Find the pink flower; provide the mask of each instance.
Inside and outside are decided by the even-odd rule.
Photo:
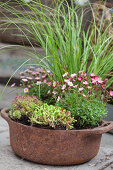
[[[81,77],[78,77],[78,81],[81,81]]]
[[[67,71],[66,73],[61,76],[65,77],[69,75],[69,74]]]
[[[86,77],[86,75],[88,74],[84,73],[84,77]]]
[[[107,82],[109,80],[107,78],[103,81]]]
[[[56,82],[54,80],[53,85],[53,87],[56,87]]]
[[[100,80],[98,80],[98,83],[102,84],[104,81]]]
[[[76,81],[73,77],[72,80],[73,82],[77,82]]]
[[[65,84],[66,83],[70,82],[70,80],[68,79],[64,79]]]
[[[58,102],[59,102],[61,98],[58,96],[57,101]]]
[[[78,75],[74,73],[75,74],[71,74],[71,78],[74,78]]]
[[[32,71],[28,69],[26,72],[27,73],[31,74],[32,72]]]
[[[91,73],[90,76],[93,77],[98,76],[94,73]]]
[[[66,84],[64,84],[61,89],[64,90],[66,88]]]
[[[48,82],[48,86],[51,86],[51,82]]]
[[[26,79],[31,80],[34,78],[28,77],[26,77]]]
[[[41,83],[41,81],[37,81],[36,85],[40,85]]]
[[[79,87],[77,86],[79,85],[76,85],[72,87],[76,88]]]
[[[111,97],[113,97],[113,91],[111,91],[109,92]]]
[[[28,80],[26,79],[22,79],[23,82],[28,82]]]
[[[46,78],[46,75],[44,75],[43,74],[42,79]]]
[[[21,76],[20,79],[24,79],[25,77],[26,76]]]
[[[102,77],[95,77],[95,79],[92,79],[94,83],[96,80],[96,82],[101,84],[105,81],[102,80]]]
[[[80,71],[77,73],[82,74],[83,74],[83,71]]]
[[[55,95],[58,93],[55,91],[51,92]]]
[[[28,88],[32,88],[32,85],[28,85]]]
[[[24,93],[28,93],[29,91],[29,89],[28,88],[24,88]]]
[[[92,87],[90,86],[86,87],[89,89],[92,89]]]
[[[11,86],[11,88],[15,86],[17,84],[13,83]]]
[[[42,69],[43,70],[39,73],[41,73],[45,74],[46,72]]]
[[[36,77],[35,80],[40,80],[40,77]]]
[[[35,76],[36,76],[36,72],[32,72],[32,75]]]
[[[97,80],[93,78],[92,79],[92,84],[96,84]]]
[[[85,89],[83,88],[79,88],[79,91],[83,91]]]
[[[45,79],[44,78],[43,83],[47,83],[47,80]]]
[[[73,83],[69,81],[67,84],[68,84],[68,86],[72,87],[73,85]]]
[[[87,85],[90,84],[86,81],[82,83],[85,85]]]
[[[95,79],[98,83],[102,84],[103,82],[101,77],[95,77]]]

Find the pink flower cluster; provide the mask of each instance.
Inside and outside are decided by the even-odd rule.
[[[49,79],[48,75],[52,78],[53,76],[51,72],[49,70],[45,71],[43,69],[39,68],[35,68],[31,66],[29,66],[31,67],[23,72],[20,72],[20,76],[21,82],[20,87],[24,88],[23,89],[23,92],[26,94],[28,94],[31,89],[35,86],[36,89],[39,85],[40,85],[44,83],[48,83],[48,87],[49,85],[50,87],[51,83]],[[14,84],[13,83],[11,87],[13,87],[16,85]],[[43,87],[44,89],[44,86]]]
[[[113,91],[111,91],[109,92],[111,97],[113,97]]]
[[[75,93],[79,96],[77,97],[84,97],[89,100],[91,97],[92,95],[94,99],[95,98],[97,97],[105,102],[110,98],[108,97],[113,97],[113,91],[108,92],[106,88],[106,85],[108,81],[108,79],[103,80],[102,77],[98,77],[95,73],[91,73],[89,77],[85,72],[81,71],[78,72],[78,74],[74,73],[70,75],[69,74],[67,71],[62,77],[63,77],[63,83],[62,83],[58,81],[53,81],[53,75],[49,70],[45,71],[44,70],[39,68],[37,69],[33,68],[35,67],[30,67],[30,68],[20,73],[21,77],[21,82],[20,86],[22,87],[25,94],[29,94],[30,91],[33,91],[31,90],[37,88],[40,86],[44,89],[46,90],[46,86],[48,90],[47,93],[48,95],[52,95],[59,103],[60,99],[68,93],[70,96],[70,93]],[[10,87],[14,87],[16,85],[14,84]],[[51,76],[51,80],[50,78]]]
[[[91,95],[94,98],[98,97],[99,99],[104,101],[105,103],[109,98],[110,96],[113,97],[113,91],[108,92],[106,88],[106,84],[108,80],[109,79],[102,80],[102,77],[98,77],[95,73],[91,73],[89,78],[87,75],[87,74],[82,71],[79,71],[78,77],[76,73],[69,75],[69,74],[67,71],[63,76],[64,80],[62,85],[60,85],[60,90],[59,90],[58,94],[60,93],[57,100],[58,102],[60,98],[59,97],[60,95],[61,99],[63,94],[64,95],[66,93],[77,93],[80,98],[80,96],[90,99]],[[59,85],[56,84],[55,87],[57,86],[58,87]]]
[[[92,84],[103,84],[104,82],[101,77],[96,77],[98,76],[94,73],[91,73],[90,76],[91,76]]]

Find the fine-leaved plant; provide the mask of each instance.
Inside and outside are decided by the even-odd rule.
[[[84,13],[82,11],[80,16],[77,14],[78,8],[74,3],[73,0],[71,1],[71,5],[70,7],[67,1],[57,1],[54,6],[54,9],[50,7],[44,5],[39,1],[34,1],[32,0],[30,4],[25,2],[24,0],[21,0],[17,2],[19,6],[23,9],[23,13],[12,6],[11,7],[10,3],[1,4],[1,8],[5,8],[9,13],[13,14],[13,19],[9,18],[9,23],[15,26],[22,32],[22,36],[26,37],[33,49],[36,57],[33,60],[36,64],[41,66],[44,70],[49,69],[53,75],[55,80],[61,82],[63,81],[62,76],[65,72],[69,72],[70,74],[74,73],[78,74],[79,70],[86,72],[90,75],[91,72],[95,72],[97,75],[102,77],[103,79],[109,76],[111,76],[107,85],[108,87],[113,81],[112,71],[113,65],[113,46],[110,47],[112,40],[112,35],[108,36],[109,25],[106,25],[106,28],[103,34],[101,31],[101,25],[100,28],[96,25],[95,17],[93,14],[94,19],[91,24],[92,26],[89,30],[89,27],[86,32],[83,30],[82,25]],[[45,56],[40,56],[38,52],[35,48],[30,40],[30,38],[34,40],[36,44],[40,44],[43,49],[45,53]],[[25,7],[31,11],[26,13]],[[31,37],[27,36],[26,31],[31,35]],[[18,24],[22,22],[24,24]],[[90,65],[88,64],[90,60]],[[95,41],[92,40],[95,38]],[[91,9],[93,13],[92,7]],[[4,23],[4,27],[6,26]]]

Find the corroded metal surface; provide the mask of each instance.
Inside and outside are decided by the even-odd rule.
[[[60,165],[65,165],[80,164],[88,161],[97,155],[97,154],[99,150],[102,133],[103,133],[112,129],[113,127],[113,122],[105,122],[103,123],[107,125],[103,127],[98,127],[93,129],[81,130],[55,130],[43,129],[32,127],[26,126],[19,123],[17,123],[13,121],[9,118],[7,112],[8,114],[9,109],[5,109],[0,113],[2,113],[2,117],[6,119],[9,125],[10,129],[10,142],[13,149],[16,154],[25,159],[39,163],[43,164]]]

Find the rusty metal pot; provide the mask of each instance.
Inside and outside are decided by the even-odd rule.
[[[102,126],[101,127],[97,127],[93,129],[75,130],[54,130],[37,128],[28,126],[18,123],[14,121],[9,118],[8,113],[10,109],[6,108],[1,111],[1,113],[2,117],[8,122],[10,131],[10,141],[12,148],[16,154],[25,159],[28,160],[43,164],[56,165],[68,165],[79,164],[84,163],[90,160],[96,156],[99,150],[101,139],[102,134],[112,129],[113,129],[113,122],[110,122],[104,121]]]

